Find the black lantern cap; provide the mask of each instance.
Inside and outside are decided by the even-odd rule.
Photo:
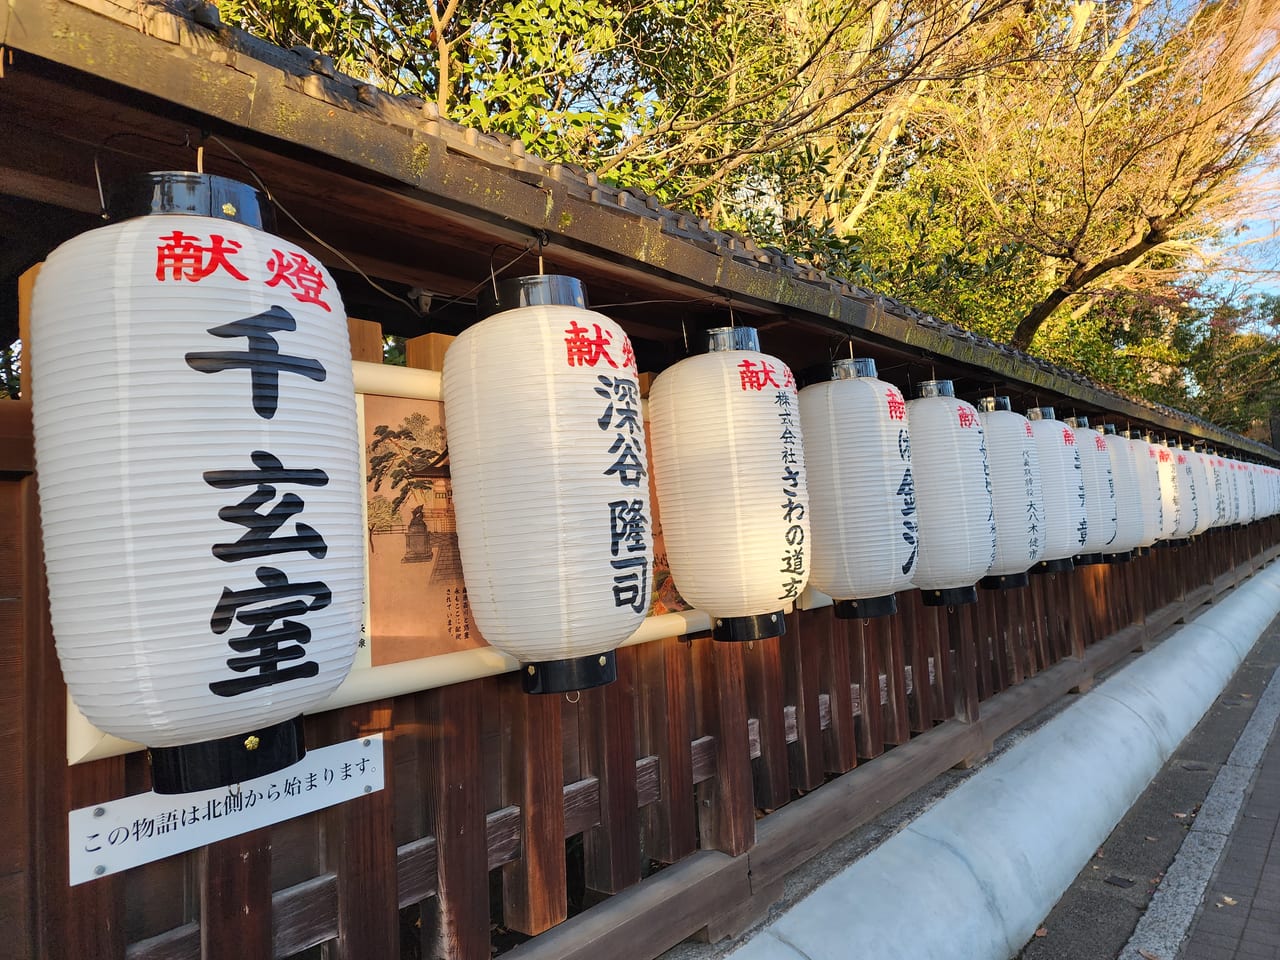
[[[712,618],[712,636],[714,640],[728,642],[747,642],[785,635],[786,621],[782,610],[773,613],[751,616]]]
[[[1074,564],[1071,558],[1061,558],[1063,559],[1047,560],[1040,561],[1028,572],[1040,574],[1054,574],[1068,572],[1074,570]]]
[[[299,762],[305,755],[302,718],[299,716],[270,726],[219,739],[172,747],[150,747],[153,788],[157,794],[181,794],[228,786],[271,774]]]
[[[1131,561],[1137,553],[1137,549],[1132,550],[1120,553],[1104,554],[1103,558],[1105,563],[1111,564],[1120,563],[1125,563]]]
[[[922,602],[925,606],[957,606],[976,603],[978,598],[976,586],[942,589],[920,589]]]
[[[1075,556],[1073,560],[1075,566],[1095,565],[1102,564],[1107,562],[1103,553],[1095,553],[1083,554]]]
[[[478,296],[477,307],[478,316],[482,319],[507,310],[531,306],[569,306],[588,309],[585,287],[579,279],[563,275],[532,275],[502,280],[492,284],[486,284]]]
[[[228,220],[269,232],[275,231],[275,212],[265,194],[250,185],[229,178],[187,171],[155,171],[130,178],[113,187],[107,202],[107,211],[113,219],[123,220],[146,215],[183,214]]]
[[[608,651],[577,658],[522,663],[520,672],[524,692],[532,694],[551,694],[571,692],[606,685],[615,681],[617,676],[615,651]]]
[[[1024,572],[1015,574],[985,576],[979,583],[980,587],[987,590],[1001,590],[1014,589],[1028,586],[1030,581],[1028,573]]]
[[[834,613],[837,618],[846,619],[870,619],[893,615],[897,613],[896,595],[891,594],[884,596],[869,598],[837,600],[834,604]]]

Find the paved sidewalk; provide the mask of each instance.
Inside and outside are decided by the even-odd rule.
[[[1178,956],[1179,960],[1273,960],[1280,957],[1280,733],[1273,733],[1230,838],[1187,937]]]

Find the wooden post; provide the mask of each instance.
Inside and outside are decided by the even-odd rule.
[[[945,647],[953,643],[955,650],[955,668],[957,676],[951,692],[953,700],[943,702],[953,703],[954,716],[965,722],[975,722],[978,718],[979,691],[977,653],[974,632],[974,611],[971,604],[956,606],[947,606],[945,616],[947,638],[938,646]]]
[[[885,744],[900,745],[909,741],[911,728],[909,714],[909,704],[906,683],[906,641],[903,635],[903,619],[899,614],[888,618],[881,618],[875,623],[873,635],[879,646],[880,655],[878,661],[886,676],[887,697],[883,740]]]
[[[715,738],[716,776],[696,786],[701,845],[734,856],[747,852],[755,843],[755,817],[745,692],[744,653],[741,643],[717,642],[705,636],[694,641],[694,658],[702,709],[702,727],[705,734]]]
[[[760,754],[753,764],[756,805],[765,810],[774,810],[790,801],[790,777],[785,717],[785,695],[780,638],[773,637],[749,644],[745,657],[748,710],[757,720]]]
[[[535,936],[567,918],[567,885],[564,824],[561,700],[560,696],[524,694],[516,677],[508,675],[499,679],[503,736],[503,802],[520,807],[521,846],[520,859],[503,867],[504,920],[509,929]]]
[[[639,646],[639,736],[641,751],[659,760],[659,799],[644,809],[644,849],[649,857],[663,863],[672,863],[693,852],[697,844],[691,750],[692,728],[690,676],[692,670],[691,645],[675,637]]]
[[[824,782],[823,741],[819,710],[819,696],[821,688],[821,659],[818,651],[825,633],[830,631],[831,609],[794,611],[788,616],[786,633],[781,639],[787,698],[795,707],[797,739],[790,753],[790,769],[793,787],[803,792],[816,788]]]
[[[488,960],[491,950],[484,779],[481,739],[483,704],[496,701],[496,683],[474,680],[428,691],[414,696],[413,705],[419,731],[419,766],[425,777],[426,829],[436,839],[436,895],[420,904],[422,953],[429,960]]]
[[[614,683],[583,692],[581,697],[580,760],[583,776],[594,775],[599,783],[599,824],[584,834],[584,862],[587,888],[604,893],[616,893],[640,880],[640,837],[636,787],[636,735],[634,709],[636,668],[635,647],[625,647],[616,651],[618,678]]]
[[[200,955],[205,959],[270,956],[272,952],[271,868],[271,829],[263,828],[206,846],[200,850],[198,857],[200,912]]]
[[[825,740],[826,770],[831,773],[843,773],[856,766],[858,750],[856,741],[851,688],[853,677],[850,667],[850,633],[854,635],[859,646],[863,641],[862,621],[845,621],[836,619],[833,614],[826,620],[827,626],[821,649],[825,691],[828,697],[829,719]],[[880,711],[880,690],[877,670],[872,689],[863,688],[863,715],[872,709],[878,715]]]
[[[883,754],[885,739],[884,735],[886,707],[891,707],[894,693],[891,674],[886,671],[886,684],[889,689],[889,703],[882,706],[880,692],[880,660],[882,652],[881,635],[886,626],[883,617],[870,620],[849,622],[849,631],[852,636],[852,674],[859,687],[859,711],[855,728],[857,757],[867,759]]]
[[[912,675],[912,684],[909,696],[909,719],[911,731],[919,733],[932,729],[935,711],[931,684],[929,675],[928,648],[921,626],[922,607],[920,603],[918,591],[913,590],[897,594],[905,649],[909,656]]]

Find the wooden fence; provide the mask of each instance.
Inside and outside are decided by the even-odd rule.
[[[835,620],[831,608],[791,613],[785,636],[743,645],[713,643],[706,635],[677,637],[619,650],[617,683],[570,697],[524,695],[514,675],[474,681],[309,717],[307,735],[312,747],[381,732],[387,756],[386,789],[339,806],[76,887],[68,886],[68,810],[150,789],[146,756],[135,754],[68,767],[65,760],[66,695],[50,635],[40,550],[28,403],[0,402],[0,800],[13,828],[0,853],[1,954],[67,960],[220,957],[483,958],[510,948],[509,958],[649,958],[691,934],[716,939],[741,929],[777,898],[786,873],[949,767],[982,755],[1000,735],[1118,661],[1276,555],[1280,521],[1212,531],[1184,546],[1158,548],[1135,561],[1033,578],[1030,588],[982,594],[976,607],[924,608],[916,591],[900,594],[898,616],[869,622]],[[354,322],[356,358],[381,359],[378,328]],[[410,343],[410,362],[428,348]]]

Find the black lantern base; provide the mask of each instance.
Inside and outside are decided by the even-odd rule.
[[[1042,574],[1053,574],[1069,572],[1074,569],[1074,564],[1071,558],[1064,558],[1054,560],[1040,561],[1030,569],[1029,573]]]
[[[987,576],[980,581],[979,586],[987,590],[1002,590],[1019,588],[1028,586],[1030,581],[1028,573]]]
[[[524,692],[532,694],[553,694],[571,692],[606,685],[615,681],[617,676],[615,651],[610,651],[578,658],[522,663],[521,668],[522,687]]]
[[[783,610],[772,613],[753,616],[714,618],[712,622],[712,636],[714,640],[729,642],[747,642],[784,635],[786,627]]]
[[[893,615],[897,613],[896,595],[891,594],[884,596],[870,598],[839,600],[835,601],[834,608],[835,616],[844,619],[870,619]]]
[[[936,590],[920,588],[922,603],[926,606],[956,606],[977,603],[977,588],[972,586]]]
[[[1103,558],[1104,562],[1109,564],[1126,563],[1132,560],[1137,554],[1137,549],[1120,553],[1105,554]]]
[[[1083,554],[1075,556],[1073,560],[1075,566],[1097,565],[1107,562],[1105,556],[1101,553],[1091,553],[1089,554]]]
[[[271,726],[219,739],[172,747],[150,748],[153,789],[158,794],[181,794],[228,786],[270,774],[299,762],[305,755],[302,718],[299,716]]]

